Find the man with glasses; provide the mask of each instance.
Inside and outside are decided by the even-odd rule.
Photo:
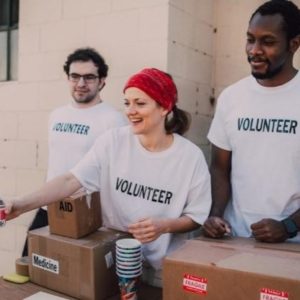
[[[69,55],[64,65],[64,70],[68,78],[70,91],[73,101],[69,104],[58,108],[51,113],[49,121],[49,131],[48,135],[49,143],[49,152],[47,181],[55,177],[64,173],[73,167],[88,151],[97,137],[108,129],[126,124],[125,119],[118,111],[108,104],[102,101],[100,96],[100,92],[105,85],[105,80],[107,76],[108,67],[101,55],[91,48],[82,48],[77,50]],[[42,208],[38,211],[29,229],[31,230],[48,225],[47,210]],[[22,254],[22,256],[27,256],[27,239]]]

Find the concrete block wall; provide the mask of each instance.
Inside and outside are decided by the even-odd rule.
[[[103,92],[102,98],[119,108],[123,108],[122,88],[130,75],[146,66],[151,66],[163,69],[167,69],[167,57],[168,19],[169,9],[168,0],[20,0],[19,41],[19,67],[18,82],[0,82],[0,195],[7,197],[12,197],[28,193],[38,188],[45,180],[47,164],[47,127],[49,111],[70,101],[69,89],[62,67],[68,54],[78,47],[94,47],[104,56],[110,68],[106,86]],[[6,227],[0,229],[0,241],[6,241],[0,243],[0,275],[14,271],[14,262],[21,254],[28,226],[35,212],[31,212],[7,223]]]
[[[247,61],[245,52],[246,34],[248,23],[250,17],[257,7],[265,2],[264,0],[253,0],[249,1],[235,0],[215,0],[215,24],[216,28],[215,43],[215,49],[214,58],[215,62],[213,68],[213,85],[215,89],[215,95],[218,96],[225,87],[250,74],[250,69]],[[300,66],[300,52],[299,50],[295,56],[295,65],[298,69]],[[300,6],[300,0],[292,0],[299,8]]]
[[[169,32],[168,47],[168,71],[173,75],[178,87],[179,95],[179,107],[189,112],[192,118],[192,122],[187,137],[202,148],[207,158],[209,153],[209,146],[206,137],[214,107],[210,103],[210,99],[212,92],[212,77],[214,53],[214,1],[208,0],[191,0],[187,1],[175,0],[170,0]]]

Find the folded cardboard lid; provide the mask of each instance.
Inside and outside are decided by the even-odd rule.
[[[299,258],[295,259],[276,257],[267,255],[261,255],[252,253],[242,252],[218,261],[216,262],[216,266],[228,269],[236,270],[253,273],[286,278],[291,278],[296,280],[300,280],[300,262]]]
[[[208,242],[211,244],[217,245],[221,245],[225,247],[244,248],[262,248],[271,250],[278,251],[297,252],[300,253],[300,243],[293,242],[289,240],[284,242],[285,243],[267,243],[256,241],[254,238],[236,237],[227,236],[223,238],[219,239],[215,239],[207,238],[203,236],[201,236],[194,239],[197,241],[201,241]]]
[[[84,189],[80,189],[71,195],[63,199],[60,200],[63,201],[75,201],[77,199],[85,199],[89,197],[94,198],[100,198],[100,192],[87,193]]]
[[[296,280],[300,280],[300,252],[286,251],[282,249],[278,250],[255,247],[256,243],[245,239],[232,239],[228,242],[223,240],[222,242],[213,240],[196,239],[186,241],[182,247],[167,256],[166,261],[171,261],[180,264],[182,263],[195,266],[198,265],[200,266],[215,267],[253,273],[259,273],[264,275],[288,278],[292,278]]]

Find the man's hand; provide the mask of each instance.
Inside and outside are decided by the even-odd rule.
[[[204,232],[205,235],[209,237],[216,238],[220,238],[224,236],[226,234],[231,234],[231,227],[229,223],[230,222],[228,222],[222,218],[213,216],[209,217],[208,217],[203,226]]]
[[[139,221],[128,226],[128,231],[138,240],[142,243],[146,243],[151,242],[155,240],[162,234],[166,232],[166,222],[162,219],[147,218]]]
[[[262,220],[256,223],[254,223],[250,226],[252,231],[252,234],[255,239],[259,241],[273,243],[280,242],[284,242],[287,238],[288,240],[288,235],[283,224],[279,221],[272,219],[262,219]]]

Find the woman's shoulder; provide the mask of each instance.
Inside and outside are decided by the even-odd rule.
[[[178,146],[178,149],[180,149],[189,155],[194,155],[192,154],[203,157],[203,153],[199,146],[187,138],[178,134],[174,134],[175,139]]]

